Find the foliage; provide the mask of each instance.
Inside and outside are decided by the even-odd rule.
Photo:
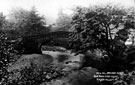
[[[2,31],[6,34],[9,40],[15,40],[20,36],[18,31],[17,31],[13,29],[6,29],[8,30],[3,29]],[[7,26],[7,28],[8,28],[8,27]]]
[[[31,64],[31,67],[29,68],[25,68],[20,71],[19,70],[15,70],[9,73],[8,76],[7,80],[3,81],[3,84],[6,85],[27,85],[27,84],[31,85],[35,84],[34,85],[63,85],[87,85],[88,83],[88,82],[93,84],[91,85],[98,85],[96,84],[97,82],[94,78],[94,74],[95,74],[97,70],[93,68],[87,67],[84,68],[80,70],[70,71],[64,71],[58,67],[54,65],[49,65],[41,67],[43,68],[38,69],[36,68],[36,64]]]
[[[43,33],[49,32],[50,31],[49,28],[45,27],[46,23],[44,17],[39,15],[34,7],[29,11],[22,9],[13,10],[11,14],[10,15],[9,21],[14,24],[12,24],[12,25],[14,29],[18,31],[21,35],[33,35]]]
[[[64,12],[60,11],[58,17],[58,19],[56,21],[56,29],[55,27],[56,30],[54,31],[71,31],[71,23],[72,19],[71,16],[68,15],[63,13]]]
[[[12,41],[9,37],[8,32],[7,34],[6,30],[8,27],[8,23],[9,25],[8,21],[7,21],[5,16],[1,13],[0,14],[0,84],[4,78],[7,74],[6,68],[12,63],[10,62],[13,62],[17,60],[18,55],[16,55],[17,52],[14,48],[16,44],[16,42],[9,42]]]
[[[0,13],[0,29],[4,29],[7,21],[6,20],[4,15],[2,14],[4,13]]]
[[[101,47],[106,50],[108,49],[108,51],[110,46],[107,45],[111,45],[111,42],[109,41],[113,41],[113,40],[115,37],[115,35],[113,39],[113,37],[112,32],[115,31],[114,33],[116,34],[117,33],[117,29],[124,29],[121,26],[126,26],[124,27],[125,29],[132,28],[133,28],[133,21],[129,22],[127,21],[129,20],[125,20],[129,18],[128,16],[133,17],[133,15],[130,16],[125,9],[119,9],[115,7],[109,6],[105,6],[107,7],[96,7],[92,9],[90,7],[89,9],[85,8],[77,8],[77,12],[73,18],[73,24],[74,32],[76,32],[75,37],[73,37],[73,40],[80,42],[81,46],[79,47],[83,49],[100,48]],[[118,36],[120,35],[118,34],[117,34]],[[106,46],[108,47],[103,47]],[[76,47],[78,47],[77,45]],[[80,50],[79,48],[78,50]],[[125,18],[126,16],[126,19]]]
[[[3,78],[7,75],[7,73],[6,69],[11,63],[12,62],[16,61],[18,57],[16,54],[18,52],[13,48],[15,47],[15,43],[12,43],[8,41],[8,38],[6,34],[2,32],[0,34],[0,74],[1,78],[0,76],[0,82],[1,82]]]
[[[115,6],[107,6],[103,7],[95,6],[96,7],[86,8],[82,8],[78,7],[72,21],[74,31],[71,35],[70,39],[71,41],[75,41],[78,43],[76,44],[71,43],[71,47],[72,47],[78,52],[84,53],[92,49],[98,49],[105,50],[108,57],[110,61],[109,62],[107,65],[110,66],[107,68],[111,68],[110,64],[111,65],[118,64],[118,63],[121,65],[126,61],[123,61],[123,54],[126,48],[125,44],[124,44],[127,38],[128,34],[128,29],[132,28],[133,30],[134,26],[134,18],[133,20],[134,15],[132,14],[133,10],[130,11],[121,7],[119,8]],[[116,66],[118,65],[114,65]]]
[[[66,76],[63,77],[59,79],[54,80],[50,82],[48,82],[45,84],[42,85],[90,85],[88,84],[95,85],[101,85],[99,84],[98,83],[94,78],[95,77],[93,77],[97,70],[93,68],[87,67],[81,69],[80,70],[72,71]]]
[[[83,67],[88,66],[98,69],[100,71],[106,68],[106,62],[109,61],[107,54],[106,56],[106,51],[99,49],[93,49],[95,50],[90,50],[85,53],[85,59],[84,57],[85,62],[83,63]]]
[[[18,33],[15,29],[14,31],[13,25],[14,24],[10,22],[5,18],[7,17],[2,14],[4,13],[0,13],[0,31],[7,34],[8,38],[13,38],[13,40],[16,36],[17,37]]]
[[[8,76],[7,80],[3,81],[3,84],[6,85],[28,85],[26,84],[31,85],[35,84],[33,85],[39,85],[44,82],[48,82],[55,79],[60,77],[66,75],[62,70],[57,68],[57,66],[53,65],[48,65],[40,67],[42,68],[38,68],[37,69],[36,64],[32,64],[31,62],[31,66],[28,68],[26,67],[21,70],[14,70],[11,72],[9,72],[7,78]]]
[[[134,71],[130,72],[126,71],[127,72],[124,72],[117,77],[116,80],[116,82],[115,80],[113,84],[116,85],[127,85],[134,84],[135,82],[135,72]]]

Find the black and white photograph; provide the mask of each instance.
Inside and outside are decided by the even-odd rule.
[[[0,85],[135,85],[135,0],[0,0]]]

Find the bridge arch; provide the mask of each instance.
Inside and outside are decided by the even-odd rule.
[[[37,35],[31,36],[23,36],[22,39],[18,45],[19,46],[17,47],[24,48],[25,52],[23,52],[27,54],[32,53],[41,53],[41,47],[42,45],[46,45],[61,46],[67,48],[69,47],[69,34],[72,32],[62,31],[57,31],[55,32],[51,32],[44,34]]]

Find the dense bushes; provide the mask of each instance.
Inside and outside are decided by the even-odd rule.
[[[4,33],[2,31],[0,34],[0,74],[1,78],[0,76],[0,82],[4,79],[2,78],[6,76],[6,68],[13,62],[17,60],[18,56],[16,55],[17,51],[13,48],[15,47],[15,43],[9,42],[8,36]]]
[[[8,76],[7,81],[3,82],[5,85],[39,85],[43,83],[44,82],[48,82],[52,80],[60,77],[65,75],[63,71],[60,69],[59,69],[54,65],[47,65],[40,67],[42,68],[37,68],[37,65],[32,63],[31,62],[31,66],[28,68],[26,67],[20,70],[17,69],[10,72],[9,72],[7,76]]]
[[[133,18],[134,14],[132,14],[133,10],[131,9],[125,9],[121,7],[106,5],[108,6],[96,6],[88,8],[82,8],[80,7],[76,8],[76,12],[73,18],[72,22],[73,32],[70,37],[71,39],[69,40],[78,42],[77,44],[71,43],[71,46],[78,52],[84,53],[88,51],[88,50],[92,50],[96,49],[105,50],[106,54],[109,61],[105,63],[106,67],[104,70],[109,71],[122,71],[126,69],[126,59],[125,52],[127,48],[124,43],[128,38],[129,29],[134,29],[134,23],[135,23]],[[106,57],[102,57],[105,58],[107,58]]]
[[[97,70],[90,67],[86,67],[79,70],[71,71],[65,71],[61,68],[58,67],[54,65],[43,66],[42,68],[38,69],[37,69],[36,65],[33,64],[32,63],[30,68],[25,68],[20,71],[16,70],[13,71],[8,74],[8,76],[7,81],[9,82],[4,82],[5,85],[89,85],[90,82],[93,85],[99,85],[97,81],[93,77]]]

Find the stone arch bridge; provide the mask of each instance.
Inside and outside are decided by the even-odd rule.
[[[36,35],[32,36],[25,36],[21,37],[20,41],[17,46],[17,50],[18,50],[22,51],[24,48],[24,52],[22,52],[26,54],[35,53],[41,53],[41,46],[44,45],[60,46],[64,47],[68,49],[70,49],[69,42],[69,36],[71,32],[63,31],[58,31],[54,32],[50,32],[45,34]]]

